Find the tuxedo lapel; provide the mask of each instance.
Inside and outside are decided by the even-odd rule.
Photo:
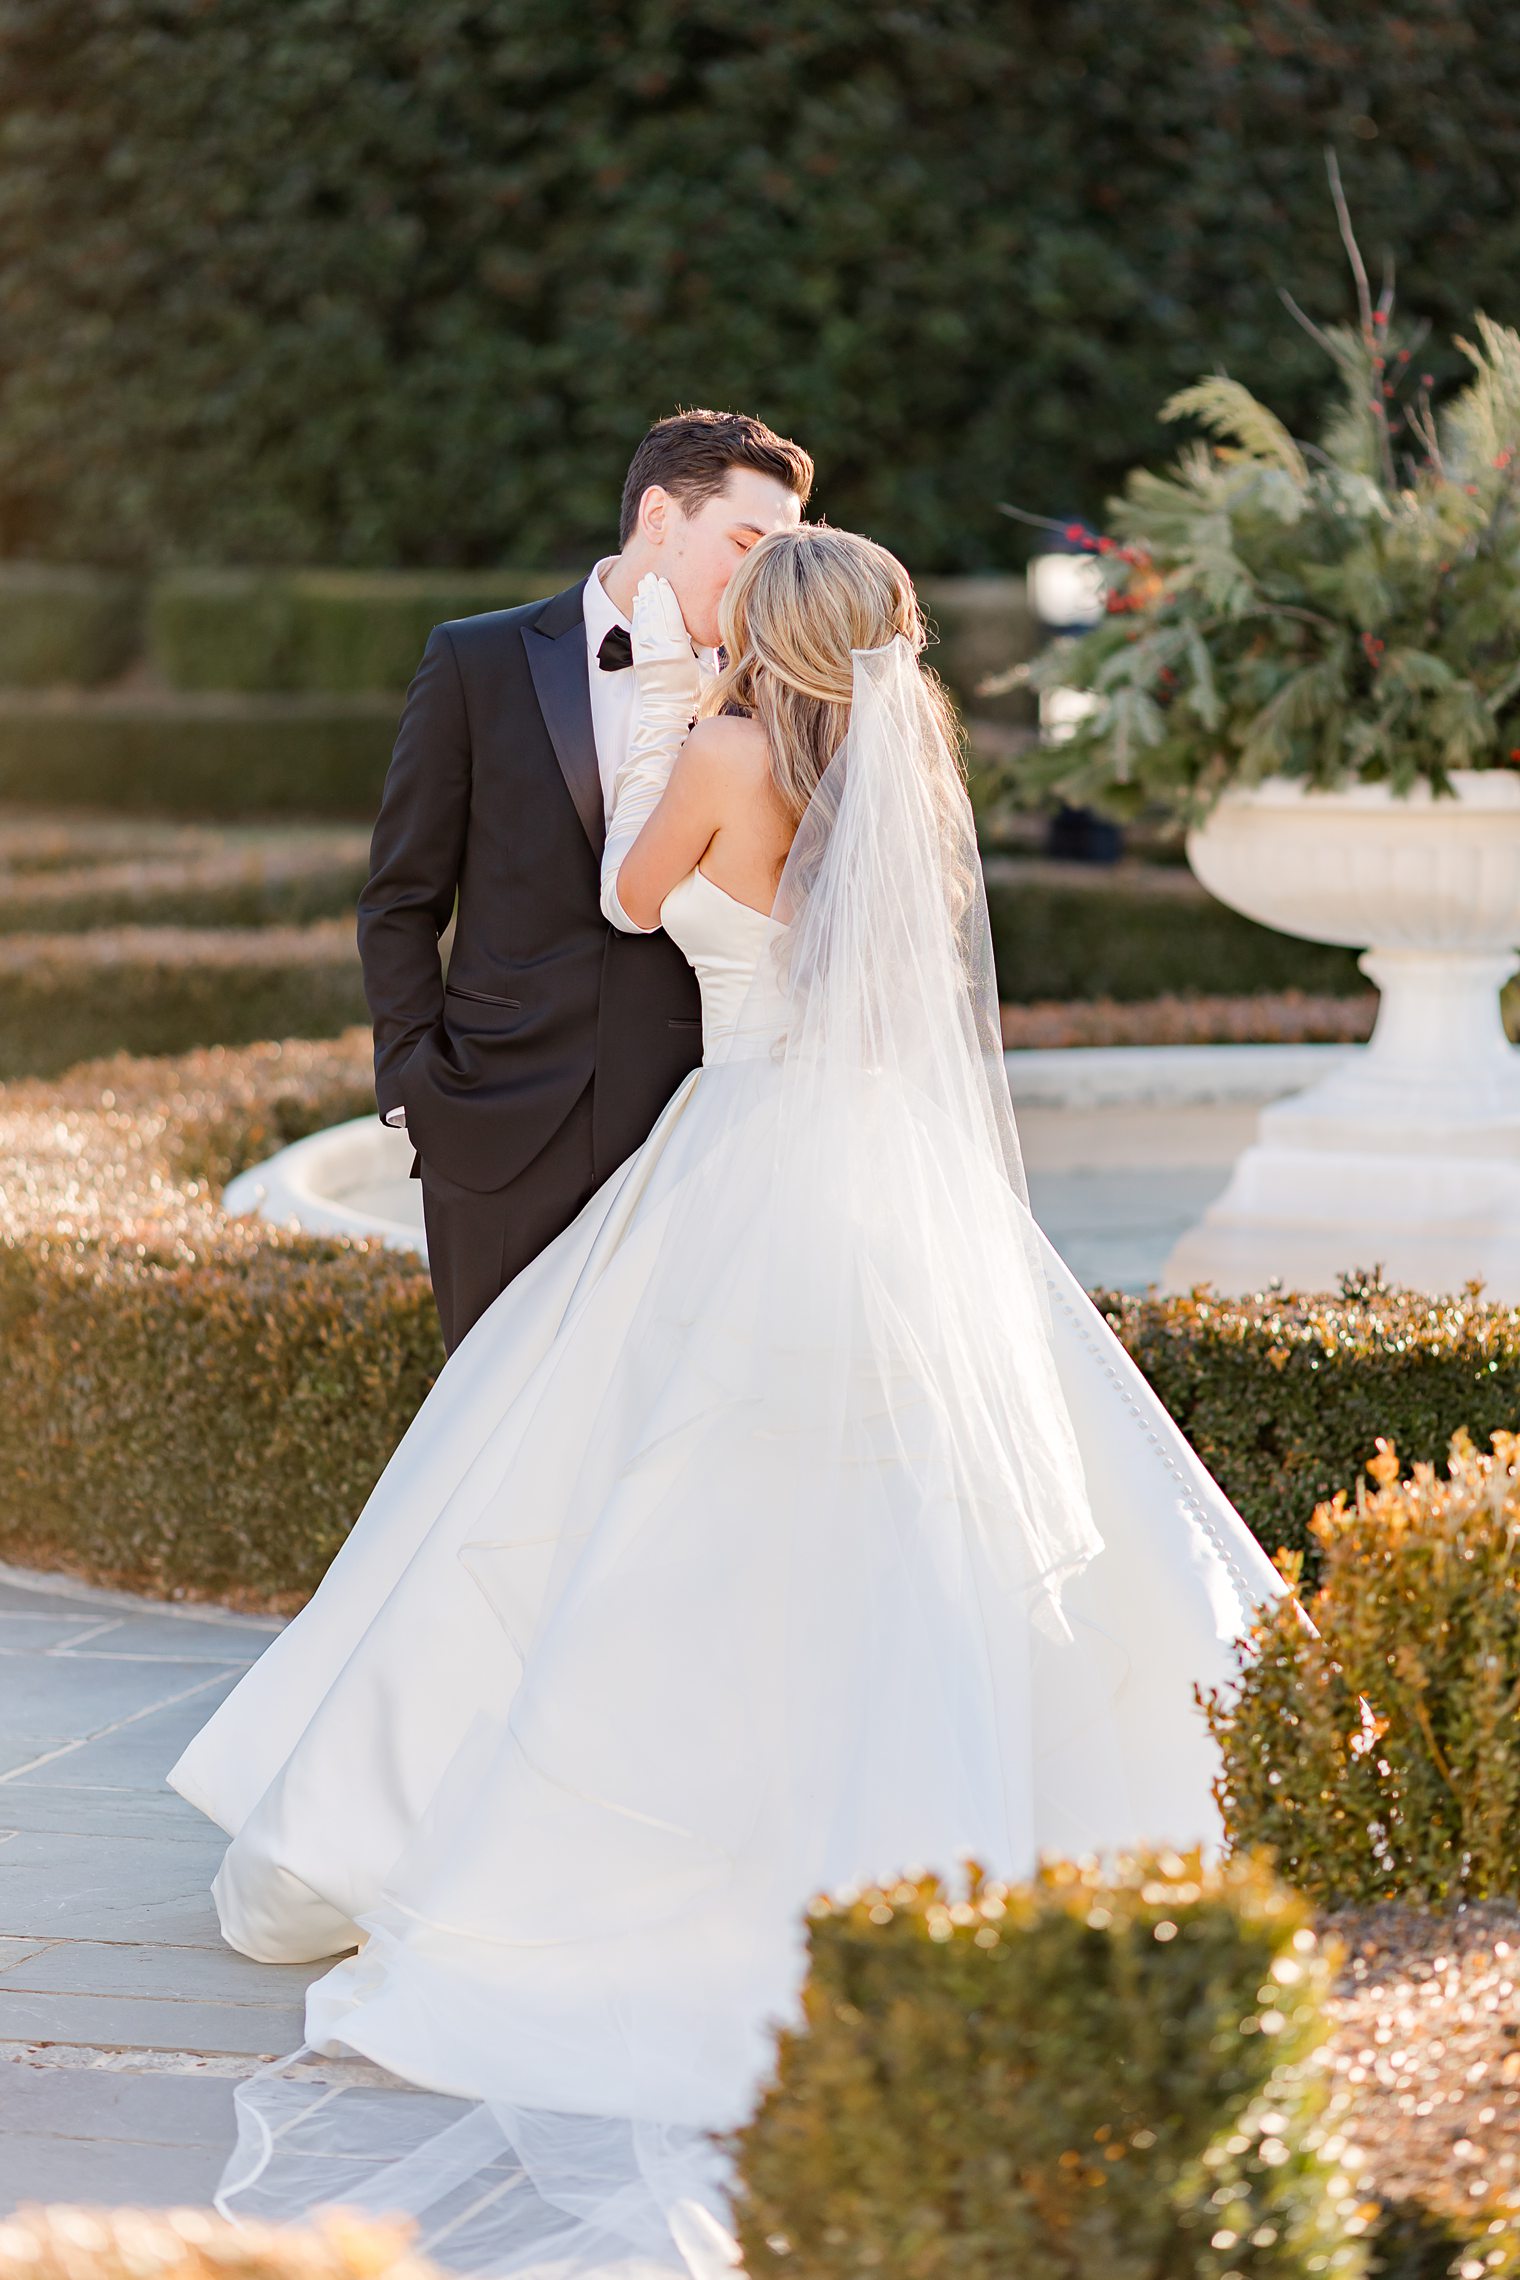
[[[577,584],[546,603],[535,623],[523,627],[523,641],[538,703],[564,779],[595,853],[600,857],[605,841],[605,809],[591,709],[581,584]]]

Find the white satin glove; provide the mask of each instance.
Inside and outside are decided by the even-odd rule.
[[[665,579],[648,572],[637,587],[631,614],[631,640],[636,696],[626,755],[614,773],[609,821],[601,866],[601,907],[609,922],[623,932],[639,934],[658,930],[638,926],[623,909],[616,892],[619,869],[665,790],[676,756],[688,733],[702,695],[704,678],[673,589]]]

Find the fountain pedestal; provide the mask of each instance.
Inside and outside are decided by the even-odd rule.
[[[1302,1289],[1332,1288],[1345,1270],[1380,1265],[1396,1280],[1442,1293],[1480,1277],[1494,1298],[1520,1301],[1520,1052],[1506,1040],[1497,993],[1520,959],[1520,778],[1501,771],[1457,773],[1455,798],[1434,799],[1426,785],[1399,799],[1379,784],[1318,793],[1281,779],[1229,794],[1188,840],[1189,860],[1203,884],[1229,905],[1282,931],[1368,949],[1359,962],[1382,995],[1372,1042],[1305,1091],[1267,1107],[1224,1193],[1172,1251],[1163,1279],[1170,1290],[1208,1281],[1227,1293],[1256,1288],[1275,1278]]]

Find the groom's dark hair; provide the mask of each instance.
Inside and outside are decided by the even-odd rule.
[[[639,506],[645,490],[658,485],[676,498],[686,513],[693,513],[721,489],[731,469],[750,467],[781,482],[806,506],[814,479],[814,463],[807,451],[750,415],[696,409],[679,412],[656,423],[643,438],[630,463],[622,494],[619,543],[626,545],[636,526]]]

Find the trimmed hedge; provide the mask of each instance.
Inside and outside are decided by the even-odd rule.
[[[1384,1435],[1413,1461],[1437,1462],[1463,1427],[1479,1441],[1520,1425],[1520,1308],[1484,1302],[1478,1286],[1444,1299],[1391,1287],[1374,1278],[1348,1275],[1338,1295],[1307,1296],[1274,1291],[1223,1301],[1205,1287],[1184,1298],[1095,1293],[1105,1316],[1202,1459],[1267,1550],[1301,1554],[1312,1583],[1320,1549],[1310,1525],[1316,1507],[1340,1491],[1351,1492]]]
[[[1187,872],[1132,862],[1110,869],[995,855],[986,864],[987,895],[1000,997],[1010,1003],[1049,999],[1135,1001],[1207,989],[1211,994],[1236,995],[1293,990],[1336,996],[1364,996],[1367,987],[1351,950],[1305,942],[1254,923],[1211,898]]]
[[[187,570],[162,576],[151,587],[148,610],[148,652],[151,665],[171,688],[188,692],[347,694],[406,689],[434,625],[450,619],[515,606],[558,591],[585,573],[590,561],[555,572],[507,568],[477,571]],[[993,718],[1026,716],[1029,698],[982,699],[976,693],[984,677],[1034,653],[1040,639],[1021,577],[927,578],[920,589],[936,635],[934,662],[962,705]]]
[[[1101,1876],[1094,1864],[1047,1863],[1032,1884],[1008,1887],[971,1870],[964,1897],[928,1877],[814,1903],[802,2029],[782,2032],[775,2076],[751,2122],[737,2133],[739,2242],[752,2279],[845,2280],[868,2274],[961,2280],[1361,2280],[1368,2217],[1335,2160],[1324,2081],[1309,2061],[1323,2035],[1327,1971],[1303,1906],[1248,1863],[1205,1873],[1197,1858],[1163,1854]]]
[[[278,1236],[261,1224],[223,1221],[213,1200],[232,1173],[308,1131],[373,1109],[369,1030],[362,1025],[334,1041],[218,1049],[173,1062],[118,1058],[73,1070],[62,1083],[15,1082],[0,1092],[0,1180],[8,1336],[0,1360],[0,1412],[14,1441],[0,1457],[0,1509],[15,1558],[54,1558],[154,1588],[308,1593],[363,1502],[352,1485],[399,1440],[441,1351],[424,1268],[359,1246]],[[1323,1299],[1267,1294],[1238,1301],[1098,1295],[1107,1318],[1265,1547],[1315,1554],[1308,1524],[1316,1505],[1354,1484],[1385,1433],[1415,1458],[1437,1457],[1464,1424],[1478,1437],[1520,1423],[1520,1309],[1485,1304],[1475,1292],[1441,1301],[1363,1281]],[[261,1446],[278,1406],[271,1382],[305,1386],[265,1494],[259,1478],[238,1476],[235,1529],[225,1529],[211,1484],[238,1446]],[[335,1483],[301,1402],[343,1404],[349,1372],[358,1416]],[[189,1395],[196,1341],[214,1403]],[[47,1423],[48,1388],[61,1387],[58,1424]],[[173,1415],[163,1407],[167,1371],[176,1389]]]
[[[1359,1042],[1370,1036],[1377,1005],[1375,993],[1357,997],[1309,996],[1299,990],[1242,996],[1164,996],[1124,1005],[1112,999],[1039,1001],[1028,1005],[1004,1004],[1000,1010],[1004,1049],[1050,1049],[1244,1043]]]
[[[365,1016],[366,1009],[352,920],[327,920],[308,926],[210,929],[127,927],[86,932],[0,936],[0,1079],[60,1072],[89,1057],[112,1051],[161,1054],[213,1043],[235,1045],[273,1036],[332,1036]]]
[[[183,571],[154,581],[148,605],[149,659],[170,687],[183,691],[289,692],[339,694],[405,690],[433,628],[445,620],[510,607],[554,593],[577,574],[504,569],[478,572],[230,571]]]
[[[432,628],[441,621],[535,599],[574,579],[575,571],[369,572],[225,569],[175,573],[155,582],[149,604],[149,667],[163,687],[6,695],[0,669],[0,801],[45,797],[52,803],[181,816],[374,815],[402,703]],[[990,664],[1031,653],[1036,638],[1021,578],[933,579],[925,585],[941,636],[934,660],[964,706],[981,706],[975,687]],[[1006,774],[1000,762],[975,774],[996,793]]]
[[[1035,701],[1021,687],[996,697],[982,694],[981,683],[1034,656],[1047,638],[1031,607],[1024,576],[929,576],[915,580],[932,635],[928,660],[947,684],[963,714],[976,716],[971,725],[973,774],[976,768],[977,729],[990,742],[1000,739],[998,729],[988,734],[987,723],[1002,723],[1001,738],[1010,736],[1010,722],[1032,729],[1037,717]]]
[[[0,696],[0,800],[107,808],[119,813],[216,818],[295,815],[372,818],[377,808],[401,707],[396,696],[123,695],[38,697]]]
[[[1234,1847],[1270,1847],[1285,1878],[1321,1905],[1340,1906],[1398,1898],[1426,1905],[1520,1895],[1520,1437],[1498,1432],[1491,1455],[1479,1455],[1465,1434],[1454,1439],[1444,1480],[1426,1463],[1402,1481],[1395,1447],[1383,1440],[1350,1507],[1343,1491],[1315,1513],[1311,1530],[1321,1555],[1320,1586],[1309,1603],[1310,1631],[1291,1600],[1272,1606],[1238,1650],[1238,1683],[1204,1697],[1211,1730],[1223,1753],[1218,1799]]]
[[[367,834],[356,830],[218,831],[32,819],[18,822],[0,819],[0,933],[65,932],[124,925],[231,927],[303,924],[352,912],[368,872]]]
[[[73,566],[12,562],[0,564],[0,687],[33,688],[60,685],[88,687],[110,679],[132,660],[140,645],[141,599],[135,582],[109,572]]]
[[[0,1099],[0,1413],[0,1553],[171,1596],[209,1596],[291,1608],[313,1591],[443,1361],[436,1311],[422,1263],[375,1245],[287,1234],[256,1220],[228,1220],[214,1201],[229,1176],[295,1138],[373,1107],[369,1033],[358,1028],[338,1043],[219,1049],[168,1062],[116,1058],[76,1070],[64,1085],[14,1084]]]

